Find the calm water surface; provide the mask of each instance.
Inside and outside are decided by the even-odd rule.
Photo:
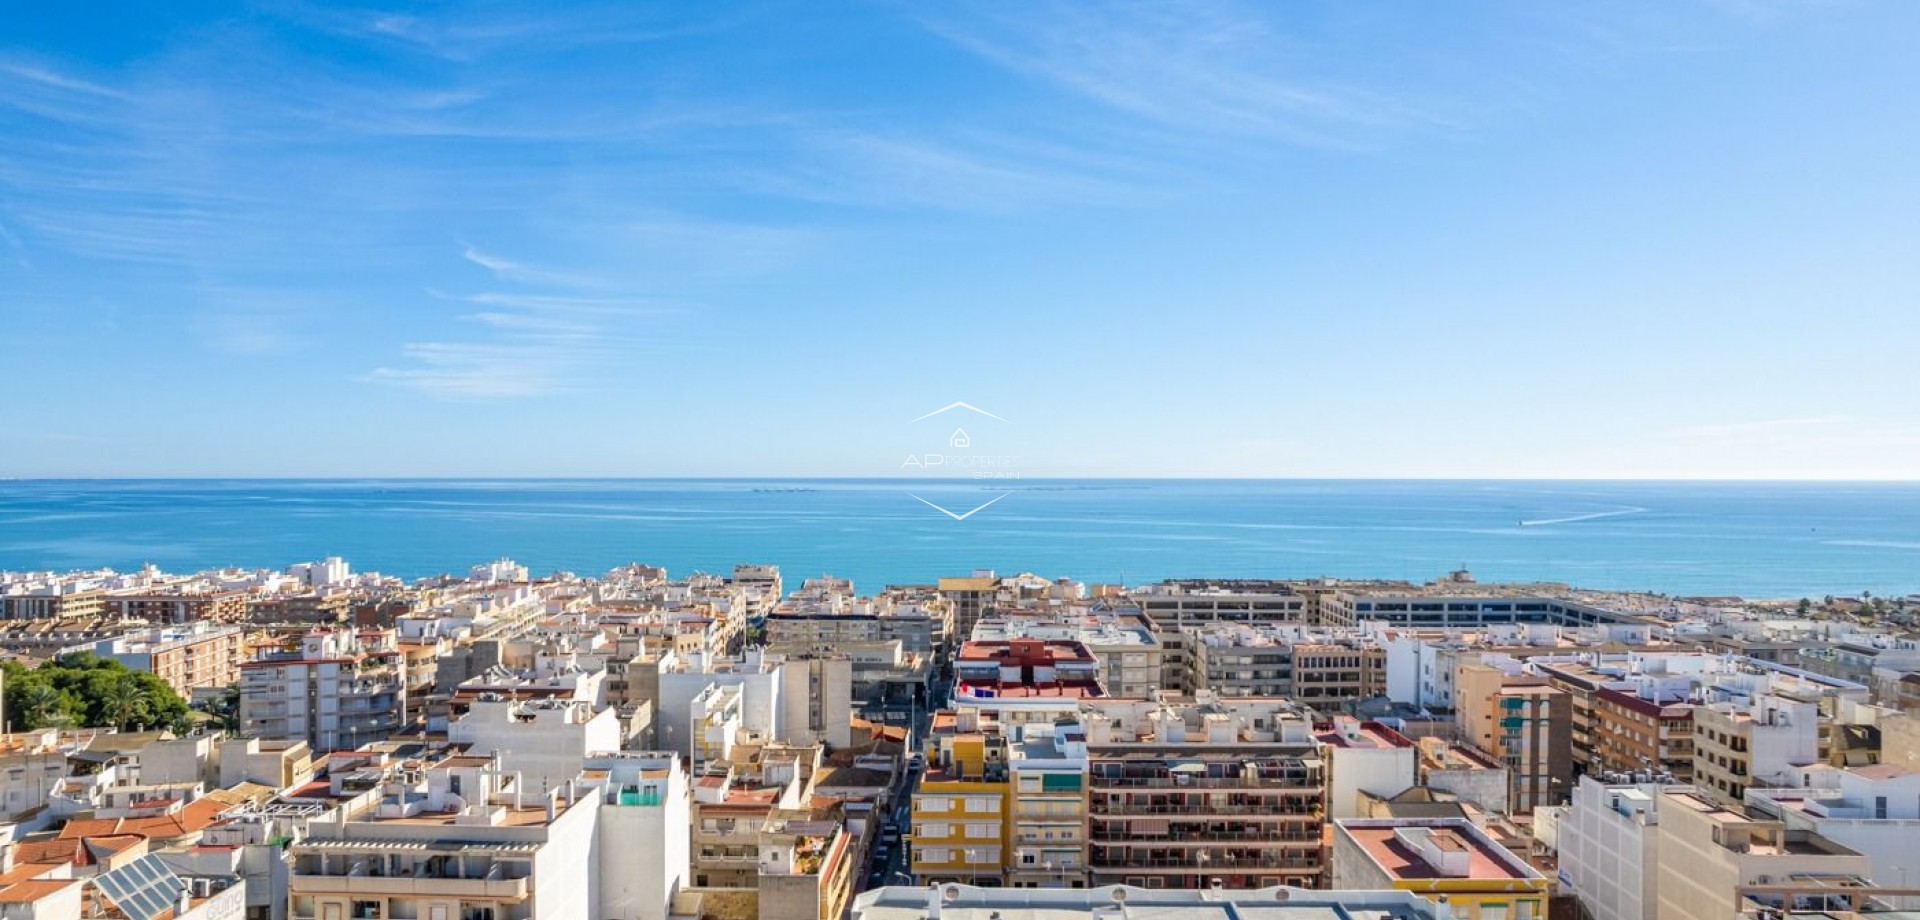
[[[221,566],[278,566],[328,555],[344,555],[358,568],[417,578],[508,555],[540,573],[561,569],[591,574],[633,560],[666,566],[675,576],[749,561],[778,563],[789,579],[825,572],[852,577],[862,590],[983,568],[1136,583],[1172,576],[1367,576],[1427,579],[1464,564],[1484,580],[1559,580],[1588,586],[1783,597],[1871,591],[1888,595],[1920,591],[1920,484],[1125,480],[978,482],[966,480],[143,480],[0,482],[0,569],[130,568],[149,561],[174,571]],[[953,520],[913,496],[962,512],[1003,493],[1005,497],[965,520]]]

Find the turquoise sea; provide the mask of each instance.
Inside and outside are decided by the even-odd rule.
[[[132,568],[149,561],[175,572],[228,565],[276,567],[329,555],[346,556],[356,567],[409,577],[463,571],[472,564],[507,555],[542,573],[563,569],[590,574],[633,560],[666,566],[676,576],[695,570],[723,572],[737,562],[776,562],[790,580],[822,572],[851,577],[862,590],[984,568],[1134,584],[1174,576],[1365,576],[1428,579],[1463,565],[1484,580],[1558,580],[1587,586],[1762,597],[1920,593],[1920,484],[1644,482],[1192,480],[650,480],[180,480],[0,481],[0,569]],[[961,513],[999,496],[991,505],[960,521],[927,503]]]

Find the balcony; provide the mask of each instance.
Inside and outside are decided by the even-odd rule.
[[[386,897],[483,898],[511,901],[525,900],[529,893],[528,878],[499,879],[434,877],[430,876],[317,875],[296,874],[291,877],[290,891],[295,895],[361,895]]]
[[[1090,788],[1094,791],[1124,789],[1171,789],[1264,791],[1268,790],[1289,791],[1295,789],[1317,792],[1323,780],[1319,772],[1302,770],[1295,772],[1226,777],[1195,776],[1186,774],[1169,774],[1146,776],[1106,776],[1094,775],[1089,777]]]
[[[1322,811],[1316,790],[1303,790],[1316,794],[1311,800],[1277,800],[1270,798],[1214,804],[1201,802],[1126,802],[1118,805],[1096,802],[1089,810],[1089,817],[1096,819],[1122,819],[1135,816],[1168,816],[1202,818],[1221,817],[1235,819],[1314,819],[1320,817]]]
[[[758,864],[758,849],[732,853],[699,854],[694,857],[694,863],[699,866],[725,868],[756,868]]]
[[[1113,846],[1189,846],[1241,841],[1255,841],[1271,843],[1318,843],[1322,837],[1317,828],[1251,824],[1242,829],[1226,830],[1174,827],[1159,835],[1118,824],[1106,824],[1095,827],[1088,836],[1090,840]]]
[[[1096,848],[1089,859],[1090,866],[1095,872],[1116,873],[1138,870],[1205,872],[1224,874],[1251,872],[1294,870],[1318,871],[1324,866],[1316,853],[1312,857],[1288,856],[1271,852],[1263,853],[1247,852],[1237,856],[1195,853],[1185,855],[1159,854],[1155,855],[1113,854]]]

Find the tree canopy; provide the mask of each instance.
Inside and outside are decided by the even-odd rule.
[[[16,662],[4,662],[7,730],[17,731],[48,727],[110,727],[122,730],[181,729],[187,724],[188,704],[164,681],[151,673],[129,669],[118,661],[85,652],[58,656],[30,670]]]

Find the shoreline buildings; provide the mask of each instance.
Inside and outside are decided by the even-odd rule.
[[[790,582],[768,564],[679,578],[639,563],[600,574],[537,576],[506,558],[408,584],[333,559],[276,570],[0,575],[0,593],[35,618],[8,622],[0,644],[27,663],[86,650],[155,674],[207,711],[171,731],[121,732],[19,724],[0,755],[0,800],[7,810],[0,906],[31,920],[113,916],[136,874],[186,892],[176,915],[221,920],[529,920],[545,918],[760,920],[1017,912],[1486,918],[1545,917],[1555,899],[1573,899],[1596,920],[1635,920],[1920,907],[1907,840],[1920,825],[1920,692],[1903,637],[1861,624],[1799,629],[1777,611],[1535,585],[1487,585],[1458,572],[1429,584],[1331,580],[1181,580],[1129,588],[991,571],[865,593],[831,575]],[[238,692],[237,736],[225,737],[218,708]]]

